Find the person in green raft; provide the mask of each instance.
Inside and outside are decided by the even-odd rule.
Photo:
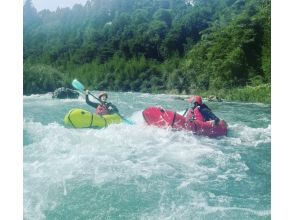
[[[89,90],[86,90],[86,103],[91,106],[95,108],[96,110],[96,114],[99,115],[104,115],[117,113],[119,114],[118,108],[116,106],[109,102],[107,102],[108,94],[105,92],[103,92],[99,93],[98,98],[100,102],[101,103],[95,103],[89,100]]]

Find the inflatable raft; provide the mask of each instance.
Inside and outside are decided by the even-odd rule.
[[[208,121],[206,122],[194,120],[192,122],[188,120],[182,115],[176,112],[170,110],[166,110],[161,107],[154,106],[152,107],[146,108],[143,112],[144,119],[149,125],[153,125],[159,127],[170,127],[176,130],[187,130],[192,132],[197,135],[203,135],[211,137],[214,137],[227,135],[227,124],[224,120],[220,120],[219,125],[214,125]]]
[[[91,128],[93,127],[98,128],[102,128],[107,127],[107,125],[115,123],[120,123],[122,122],[122,118],[117,114],[105,115],[97,115],[86,110],[75,108],[76,109],[72,109],[65,115],[64,119],[64,123],[71,126],[75,128]]]

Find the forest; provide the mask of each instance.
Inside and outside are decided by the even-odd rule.
[[[47,93],[61,86],[71,87],[71,82],[75,77],[92,90],[125,91],[156,93],[218,95],[231,100],[254,101],[270,103],[271,89],[271,0],[114,0],[88,0],[85,5],[76,4],[71,8],[59,8],[55,11],[43,10],[38,12],[34,6],[31,0],[27,0],[23,7],[23,63],[24,67],[23,86],[24,95]]]

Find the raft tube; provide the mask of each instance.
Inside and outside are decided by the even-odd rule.
[[[71,109],[65,116],[64,119],[64,123],[75,128],[93,128],[91,127],[98,128],[102,128],[107,127],[107,125],[115,123],[117,124],[122,122],[122,121],[121,117],[117,114],[103,115],[98,115],[94,113],[92,113],[86,110],[77,108],[73,108],[75,109]]]
[[[227,131],[228,125],[224,120],[220,120],[219,125],[213,125],[210,121],[204,122],[195,120],[191,122],[185,117],[178,113],[174,111],[169,110],[165,110],[164,108],[156,106],[152,106],[145,109],[142,114],[144,118],[148,125],[153,125],[159,127],[170,127],[176,130],[187,130],[192,132],[197,135],[202,135],[212,137],[223,136],[227,135]]]

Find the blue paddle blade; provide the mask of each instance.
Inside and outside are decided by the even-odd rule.
[[[76,79],[75,78],[72,82],[72,86],[76,89],[82,92],[85,90],[85,89],[82,83],[81,83]]]
[[[124,122],[130,125],[134,125],[135,123],[131,120],[127,118],[124,117],[122,118]]]

